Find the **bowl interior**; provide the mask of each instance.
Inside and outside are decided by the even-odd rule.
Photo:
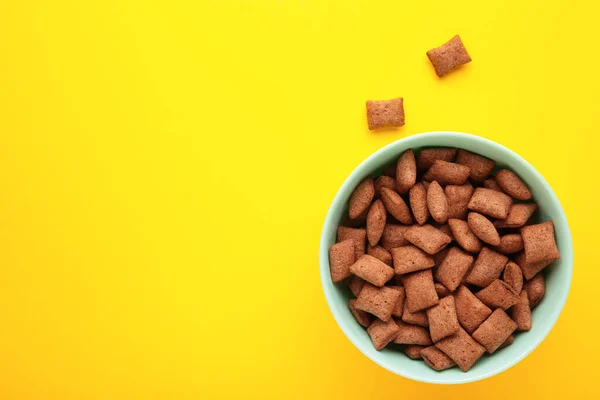
[[[355,346],[368,357],[388,370],[411,379],[433,383],[464,383],[482,379],[498,373],[517,363],[536,347],[547,335],[556,321],[564,305],[570,286],[573,258],[571,236],[565,215],[557,198],[545,180],[529,163],[512,151],[496,143],[476,136],[454,132],[434,132],[411,136],[393,143],[376,152],[358,166],[345,181],[331,205],[324,225],[320,247],[320,269],[322,282],[327,301],[337,323]],[[491,356],[485,355],[466,373],[454,368],[440,372],[434,371],[421,361],[409,359],[398,346],[392,344],[381,351],[376,351],[365,329],[356,322],[349,310],[347,305],[352,296],[344,283],[333,284],[329,270],[328,248],[335,243],[337,227],[347,213],[347,201],[355,187],[365,178],[374,174],[379,175],[384,168],[395,162],[403,151],[410,148],[417,151],[422,148],[443,146],[463,148],[494,160],[500,168],[506,167],[518,174],[532,191],[533,199],[540,206],[535,216],[538,222],[554,220],[556,238],[561,258],[545,268],[546,294],[532,314],[532,331],[518,333],[513,344],[496,352]]]

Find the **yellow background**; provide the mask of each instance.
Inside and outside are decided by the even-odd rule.
[[[0,393],[2,399],[356,398],[531,399],[598,396],[599,322],[598,201],[599,107],[598,5],[574,1],[384,1],[366,0],[94,1],[4,1],[0,10]],[[318,276],[319,235],[328,206],[341,183],[356,165],[375,150],[401,137],[432,130],[457,130],[477,134],[502,143],[524,156],[544,175],[562,201],[572,229],[576,261],[571,294],[555,328],[539,348],[513,369],[485,381],[454,388],[415,383],[387,372],[359,353],[343,335],[327,308]],[[437,79],[424,53],[457,33],[461,34],[474,62],[442,80]],[[398,130],[368,132],[365,119],[364,100],[404,96],[407,125]]]

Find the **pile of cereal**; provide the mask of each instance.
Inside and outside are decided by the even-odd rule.
[[[329,248],[332,282],[346,282],[355,298],[349,301],[349,308],[359,324],[366,328],[376,349],[380,350],[392,342],[404,346],[404,352],[411,358],[424,360],[431,368],[440,371],[457,365],[463,371],[468,371],[485,352],[492,353],[514,342],[513,332],[531,330],[531,311],[544,296],[545,286],[542,270],[559,257],[552,221],[535,224],[528,224],[537,207],[528,188],[516,174],[506,169],[495,171],[495,161],[461,149],[449,148],[426,148],[417,155],[410,149],[401,155],[395,167],[386,169],[383,175],[365,180],[353,191],[348,204],[348,217],[337,230],[337,243]]]

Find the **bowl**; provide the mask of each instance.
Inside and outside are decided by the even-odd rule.
[[[562,310],[569,291],[573,265],[573,252],[571,235],[564,211],[557,197],[547,182],[527,161],[511,150],[495,142],[473,135],[456,132],[431,132],[412,136],[396,141],[377,151],[360,164],[345,181],[337,193],[326,216],[320,243],[320,271],[323,290],[330,309],[337,323],[349,340],[364,354],[373,361],[391,372],[413,380],[439,384],[459,384],[485,379],[506,370],[524,358],[542,342],[554,325]],[[467,372],[454,368],[439,372],[433,370],[420,360],[412,360],[397,348],[376,351],[365,329],[356,322],[348,307],[352,295],[343,282],[336,284],[331,281],[328,248],[335,243],[337,227],[347,213],[347,202],[355,187],[366,177],[379,174],[386,167],[395,162],[403,151],[409,149],[418,150],[425,147],[456,147],[480,154],[495,161],[497,166],[511,169],[528,185],[539,208],[536,214],[536,223],[553,219],[557,244],[561,258],[545,268],[546,294],[540,303],[532,312],[532,330],[518,333],[513,344],[491,355],[485,355]]]

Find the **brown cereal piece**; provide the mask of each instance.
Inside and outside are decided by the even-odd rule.
[[[467,222],[459,219],[450,219],[448,222],[453,235],[458,244],[464,249],[469,252],[474,253],[481,251],[482,246],[480,241],[474,233],[470,229]]]
[[[511,306],[510,312],[511,318],[516,322],[518,331],[529,331],[532,326],[531,311],[527,294],[526,290],[522,290],[519,295],[520,301],[512,307]]]
[[[513,341],[515,340],[513,335],[510,335],[505,341],[503,344],[498,347],[498,350],[508,346],[515,342]]]
[[[440,160],[436,160],[431,167],[425,174],[423,177],[424,180],[429,182],[436,181],[441,185],[462,185],[466,183],[470,173],[470,168],[460,164]]]
[[[404,194],[408,192],[416,183],[417,171],[416,162],[415,157],[413,151],[409,149],[402,153],[397,163],[396,182],[399,193]]]
[[[494,353],[511,335],[517,329],[517,324],[501,309],[496,309],[480,326],[473,334],[473,338],[485,347],[488,353]]]
[[[492,222],[482,215],[473,211],[468,214],[468,221],[469,227],[474,234],[482,241],[491,245],[496,246],[500,245],[500,237],[497,231]]]
[[[510,286],[514,293],[520,293],[523,287],[523,275],[521,270],[519,266],[510,260],[506,265],[503,274],[503,280]]]
[[[349,278],[348,283],[348,287],[355,297],[358,297],[365,283],[365,281],[361,278],[354,275],[353,275]]]
[[[349,268],[351,273],[378,287],[382,286],[393,277],[394,273],[393,269],[375,257],[366,254],[362,256]]]
[[[411,274],[402,275],[402,281],[405,288],[407,302],[408,302],[408,310],[414,313],[425,309],[437,304],[439,299],[435,290],[431,268],[421,271],[410,273]]]
[[[390,266],[392,266],[392,258],[391,254],[387,250],[380,246],[372,246],[368,245],[367,251],[367,255],[368,254],[378,259],[386,264]]]
[[[524,288],[527,293],[529,301],[530,307],[532,309],[536,307],[542,299],[545,293],[545,281],[542,273],[539,273],[530,280],[524,284]]]
[[[453,296],[447,296],[439,300],[438,304],[426,310],[429,323],[430,334],[433,342],[436,342],[446,337],[457,333],[460,328],[456,313],[455,302]]]
[[[503,169],[495,173],[495,179],[497,183],[502,189],[505,193],[514,198],[518,200],[530,200],[532,196],[530,191],[523,181],[513,172],[507,169]]]
[[[388,100],[368,100],[366,103],[368,126],[369,130],[372,130],[384,127],[399,127],[405,125],[405,117],[403,103],[403,98],[396,98]]]
[[[492,312],[492,310],[480,301],[468,288],[463,285],[461,285],[455,295],[455,300],[457,316],[460,324],[467,332],[471,333],[475,331],[481,324]]]
[[[340,242],[350,239],[354,240],[356,259],[360,258],[365,253],[366,241],[366,229],[359,229],[340,226],[337,231],[337,241]]]
[[[515,294],[510,286],[503,281],[496,279],[488,286],[476,293],[476,297],[489,307],[493,309],[498,308],[505,310],[519,302],[519,296]]]
[[[434,285],[436,292],[437,293],[439,298],[442,298],[447,296],[451,294],[450,290],[446,288],[443,284],[439,283],[436,282]]]
[[[409,245],[392,249],[391,252],[393,260],[394,272],[399,275],[417,271],[433,267],[434,266],[434,262],[433,258],[415,246]]]
[[[508,215],[512,202],[512,198],[506,194],[490,189],[483,188],[476,188],[468,204],[468,209],[494,218],[505,219]]]
[[[496,251],[503,254],[513,254],[518,252],[523,249],[523,243],[522,236],[516,232],[511,234],[506,234],[500,238],[500,244],[496,247]]]
[[[354,305],[356,309],[364,311],[374,315],[384,321],[389,321],[396,304],[397,300],[400,295],[399,291],[393,288],[386,286],[379,288],[368,283],[365,283]]]
[[[444,193],[444,191],[437,181],[433,180],[430,184],[427,190],[427,206],[430,214],[435,221],[441,224],[447,223],[448,215],[448,203]]]
[[[382,187],[386,187],[391,190],[396,191],[396,182],[394,178],[390,176],[383,175],[376,178],[374,182],[375,198],[380,198],[380,194],[381,190]]]
[[[523,238],[525,259],[526,263],[529,264],[543,262],[551,262],[559,258],[560,256],[556,243],[554,233],[554,226],[552,220],[538,224],[521,227],[521,234]],[[525,275],[528,280],[534,275],[529,276]]]
[[[399,194],[385,187],[381,189],[381,198],[385,207],[390,213],[392,216],[402,223],[406,225],[412,224],[412,219],[410,211],[408,207],[405,202]]]
[[[373,343],[376,350],[380,350],[382,349],[395,339],[396,336],[400,329],[392,318],[388,322],[377,319],[371,323],[371,324],[367,329],[367,331],[372,340]]]
[[[421,355],[420,354],[421,350],[425,348],[424,346],[416,345],[409,345],[404,348],[404,352],[409,358],[414,359],[421,359]]]
[[[444,353],[434,346],[430,346],[421,350],[420,354],[424,361],[428,365],[433,369],[437,371],[441,371],[452,367],[456,365],[454,361]]]
[[[423,181],[421,182],[426,190],[427,191],[429,187],[429,184],[431,184],[427,181]]]
[[[383,233],[384,228],[386,223],[386,219],[387,213],[382,201],[378,199],[371,206],[369,210],[367,215],[366,226],[366,232],[368,241],[371,246],[375,246],[379,241]]]
[[[424,327],[429,327],[429,321],[427,315],[425,311],[421,311],[414,313],[410,312],[407,307],[407,303],[405,300],[402,316],[402,321],[410,324],[423,326]]]
[[[467,217],[468,210],[467,206],[474,191],[473,187],[470,183],[466,183],[463,185],[447,185],[444,190],[445,195],[448,203],[448,218],[466,219]]]
[[[380,243],[385,250],[390,251],[392,248],[399,247],[409,244],[409,243],[404,237],[405,232],[411,227],[407,226],[387,223],[385,227],[383,233]],[[366,237],[366,231],[365,234]]]
[[[420,151],[417,162],[418,169],[423,170],[428,170],[433,164],[437,160],[451,162],[454,158],[457,152],[457,148],[428,148]]]
[[[414,225],[407,230],[404,234],[404,238],[409,242],[431,255],[435,254],[448,245],[451,241],[450,237],[434,227],[428,224],[422,226]]]
[[[498,279],[508,261],[507,257],[488,248],[484,247],[479,254],[472,269],[466,279],[467,283],[481,287],[486,287],[491,284],[494,280]]]
[[[483,183],[483,187],[501,192],[502,192],[502,190],[500,186],[499,186],[494,178],[488,178],[490,179],[486,179]]]
[[[516,264],[518,264],[522,271],[525,279],[529,280],[541,271],[553,261],[553,260],[544,261],[544,260],[534,263],[526,262],[525,253],[522,251],[514,256],[514,260]]]
[[[448,246],[434,255],[433,256],[435,264],[435,266],[437,266],[439,267],[445,258],[449,250]]]
[[[359,324],[364,327],[368,327],[371,323],[371,315],[368,313],[364,311],[356,309],[355,304],[357,300],[352,298],[349,302],[349,308],[351,312]]]
[[[510,209],[507,217],[503,220],[496,220],[493,224],[498,228],[518,228],[524,226],[534,213],[537,209],[537,204],[533,203],[514,203]]]
[[[407,324],[401,321],[397,320],[395,321],[399,328],[399,332],[394,340],[394,343],[399,344],[430,346],[432,343],[428,330],[426,328],[419,326]]]
[[[444,285],[448,290],[452,292],[458,288],[473,263],[473,256],[456,247],[451,247],[446,256],[438,268],[435,274],[435,279]]]
[[[487,158],[477,154],[472,153],[463,149],[459,149],[456,160],[456,163],[464,165],[471,169],[470,178],[475,182],[483,182],[489,175],[495,166],[495,162]]]
[[[374,183],[373,178],[367,178],[355,189],[350,198],[349,203],[349,208],[348,210],[350,218],[353,219],[357,218],[360,214],[367,210],[373,199],[375,194]]]
[[[470,62],[471,58],[463,44],[459,35],[455,35],[451,40],[438,47],[430,50],[426,53],[435,70],[438,77],[442,77],[457,67]]]
[[[350,276],[349,268],[355,261],[354,241],[351,238],[342,242],[337,243],[330,246],[329,252],[330,268],[332,279],[334,283],[340,282]]]
[[[409,201],[412,212],[414,217],[416,221],[419,225],[423,225],[427,220],[429,216],[429,213],[427,205],[427,191],[422,183],[417,183],[410,189],[409,194]]]
[[[485,352],[485,348],[476,341],[463,329],[460,329],[456,334],[443,339],[436,343],[435,346],[455,362],[463,372],[467,372]]]
[[[397,300],[394,308],[392,312],[392,316],[400,318],[402,317],[404,308],[405,300],[405,291],[403,287],[401,286],[389,286],[392,288],[397,290],[401,293],[400,294]]]

